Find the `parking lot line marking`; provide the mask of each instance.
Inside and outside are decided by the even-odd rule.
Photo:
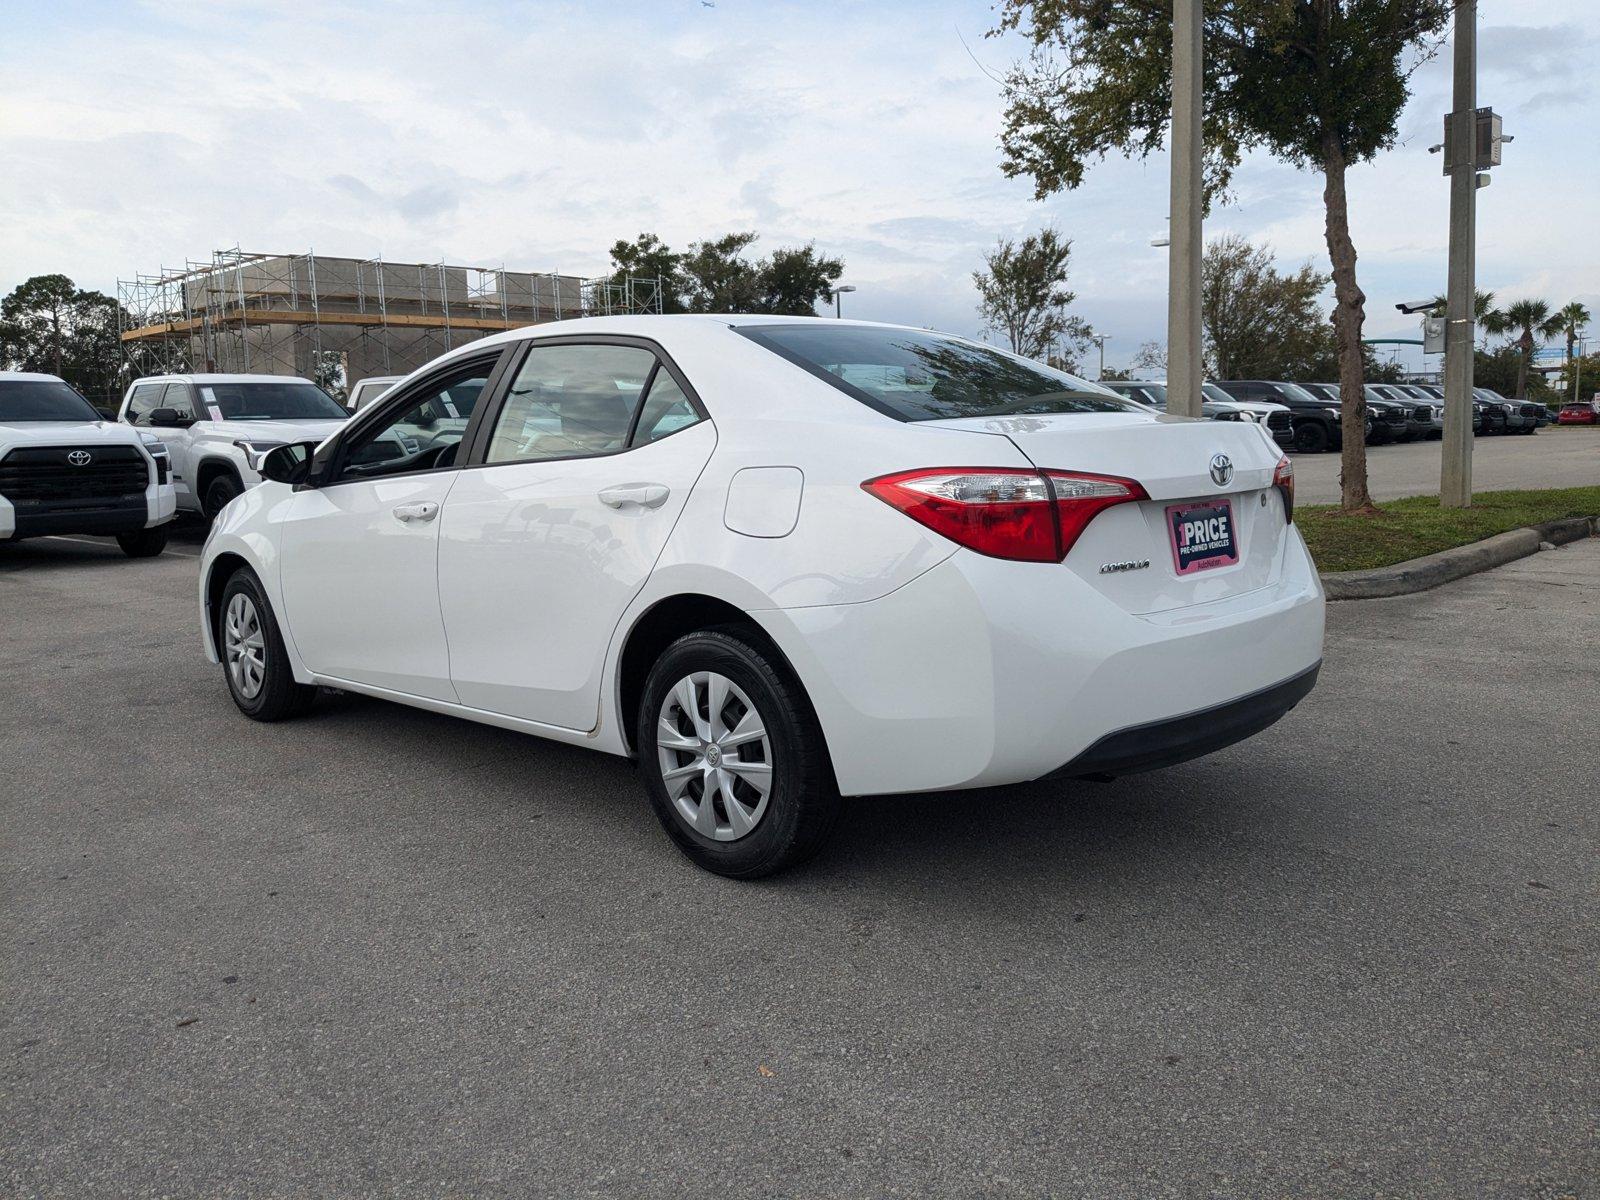
[[[57,540],[73,542],[107,548],[115,543],[88,537],[82,537],[70,535],[46,535],[42,540]],[[163,552],[180,556],[195,558],[199,557],[198,552],[187,552],[169,545]]]

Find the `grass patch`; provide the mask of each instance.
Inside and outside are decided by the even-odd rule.
[[[1321,572],[1336,572],[1386,566],[1481,540],[1512,529],[1572,517],[1600,515],[1600,486],[1588,487],[1475,493],[1473,507],[1464,510],[1441,508],[1437,496],[1410,497],[1381,504],[1382,513],[1373,517],[1343,516],[1335,505],[1297,506],[1294,518]]]

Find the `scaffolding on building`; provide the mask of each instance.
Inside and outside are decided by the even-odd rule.
[[[371,375],[404,375],[454,347],[504,330],[580,316],[649,314],[663,311],[661,280],[631,276],[595,278],[509,271],[502,267],[386,262],[382,259],[248,253],[236,248],[214,251],[210,258],[118,281],[121,344],[132,376],[192,372],[256,373],[302,376],[337,391]]]

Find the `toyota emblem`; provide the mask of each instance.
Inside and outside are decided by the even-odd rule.
[[[1218,453],[1211,458],[1209,471],[1211,477],[1218,486],[1226,486],[1232,479],[1234,472],[1234,468],[1230,458],[1226,454]]]
[[[67,453],[66,460],[71,466],[80,467],[88,465],[92,460],[92,456],[87,450],[77,449]]]

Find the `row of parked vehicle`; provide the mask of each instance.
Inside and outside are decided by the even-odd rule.
[[[1251,421],[1265,424],[1280,445],[1309,453],[1342,449],[1340,390],[1338,383],[1297,383],[1281,381],[1235,380],[1203,384],[1203,413],[1212,420]],[[1440,386],[1420,384],[1368,384],[1363,387],[1366,407],[1365,440],[1371,445],[1443,437],[1444,393]],[[1487,388],[1474,388],[1474,435],[1531,434],[1554,419],[1548,407],[1537,402],[1510,400]],[[1107,381],[1102,385],[1162,411],[1168,406],[1165,381]]]

